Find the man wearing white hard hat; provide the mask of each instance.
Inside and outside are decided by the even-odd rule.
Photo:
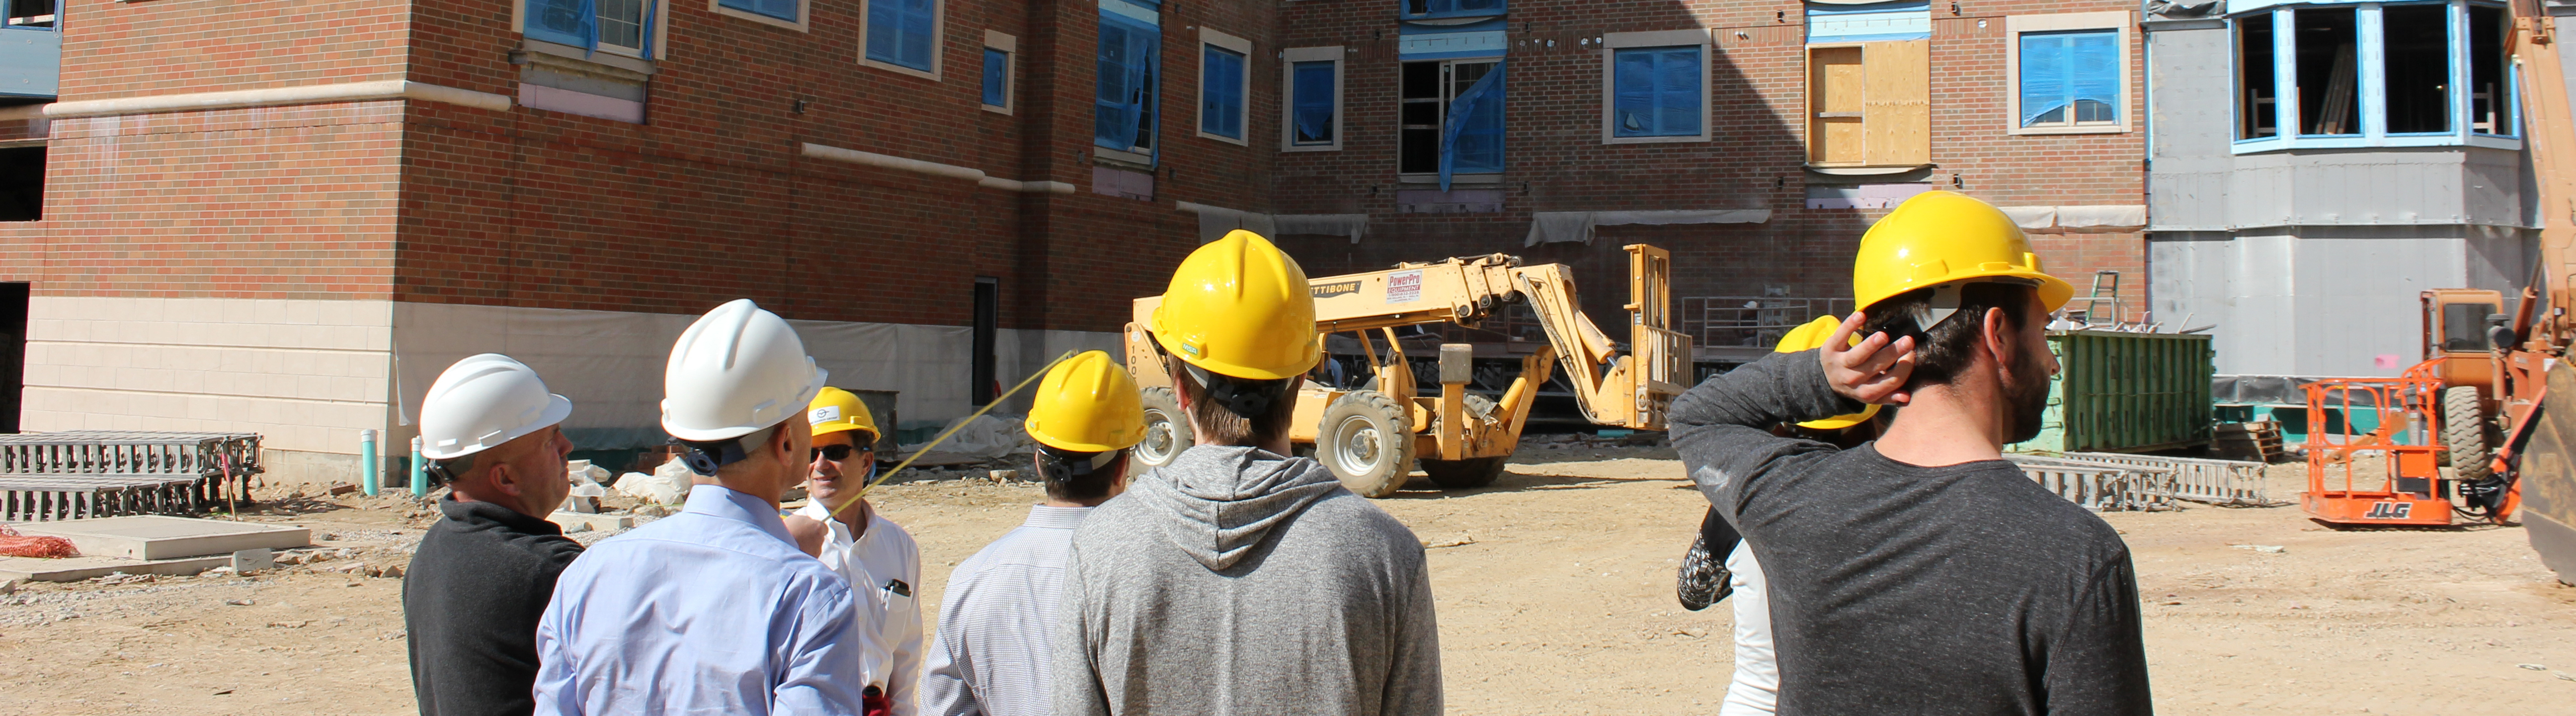
[[[853,622],[867,593],[852,590],[838,573],[799,550],[777,513],[782,491],[805,480],[811,435],[804,409],[826,380],[786,321],[744,299],[718,306],[689,327],[672,348],[666,372],[661,425],[689,450],[682,459],[705,480],[693,485],[682,512],[599,542],[562,574],[536,634],[542,666],[533,690],[538,714],[862,714],[870,631]]]
[[[410,664],[419,711],[424,716],[447,714],[526,714],[532,712],[531,689],[537,673],[536,627],[558,576],[583,550],[546,519],[571,491],[564,460],[572,446],[557,425],[570,413],[570,400],[550,393],[532,369],[504,355],[480,354],[458,361],[433,382],[418,415],[424,455],[449,484],[452,492],[438,504],[443,517],[427,531],[412,560],[402,593]]]

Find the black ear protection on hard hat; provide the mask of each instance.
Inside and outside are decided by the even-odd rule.
[[[673,439],[674,443],[686,448],[686,452],[680,456],[685,465],[694,473],[701,476],[714,477],[721,467],[748,459],[753,446],[772,438],[779,425],[766,429],[732,439],[719,441],[692,441]]]
[[[1183,366],[1216,403],[1235,415],[1248,419],[1255,419],[1265,416],[1280,396],[1287,379],[1269,380],[1242,379],[1210,372],[1184,362]]]

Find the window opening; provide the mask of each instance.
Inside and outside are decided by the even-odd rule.
[[[1095,144],[1106,148],[1148,154],[1153,152],[1157,108],[1156,85],[1159,27],[1130,17],[1135,7],[1116,0],[1104,0],[1100,26],[1095,121]],[[1112,3],[1121,5],[1119,10],[1110,9]]]
[[[2020,121],[2022,127],[2108,125],[2120,122],[2121,71],[2117,30],[2089,30],[2071,32],[2025,33],[2019,38]]]
[[[938,0],[868,0],[866,59],[926,72],[932,71],[936,48],[937,16]]]
[[[1402,0],[1400,15],[1405,18],[1459,17],[1503,14],[1505,10],[1505,0]]]
[[[985,48],[984,53],[984,61],[982,73],[982,103],[989,106],[1000,107],[1008,107],[1009,52],[994,48]]]
[[[615,53],[643,58],[651,58],[648,31],[652,24],[655,0],[528,0],[523,33],[527,38],[595,50],[606,49]],[[785,0],[791,8],[796,0]]]
[[[1618,49],[1613,52],[1613,136],[1623,137],[1697,136],[1701,134],[1704,115],[1702,103],[1701,48],[1697,46]]]
[[[1454,174],[1496,173],[1502,171],[1502,64],[1495,58],[1404,62],[1400,87],[1399,174],[1439,174],[1444,190]]]
[[[1813,53],[1811,82],[1816,91],[1811,92],[1817,134],[1810,160],[1816,163],[1859,163],[1863,161],[1863,132],[1865,113],[1863,102],[1863,48],[1857,47],[1817,48]]]
[[[2390,133],[2450,133],[2450,118],[2454,112],[2451,96],[2450,7],[2446,5],[2393,5],[2383,7],[2382,30],[2384,52],[2380,62],[2386,82],[2386,131]]]
[[[801,22],[798,0],[719,0],[719,6],[794,23]]]
[[[2470,129],[2476,133],[2505,136],[2516,136],[2516,108],[2512,106],[2512,89],[2507,71],[2512,61],[2505,45],[2510,36],[2509,19],[2503,8],[2470,5],[2469,10]]]
[[[52,28],[56,26],[57,11],[56,0],[7,0],[7,26],[22,28]]]
[[[1330,61],[1295,62],[1292,68],[1292,101],[1293,115],[1291,144],[1296,145],[1328,145],[1334,142],[1334,123],[1336,82],[1334,62]]]
[[[2442,305],[2442,350],[2450,352],[2483,352],[2491,350],[2485,329],[2487,316],[2497,313],[2497,305],[2481,303],[2455,303]]]
[[[17,433],[21,431],[21,412],[24,383],[25,348],[32,284],[25,282],[0,283],[0,433]]]
[[[645,19],[645,5],[650,0],[596,0],[597,18],[600,44],[639,50],[643,47],[643,30]]]
[[[2278,107],[2275,76],[2277,67],[2274,17],[2268,14],[2239,17],[2236,22],[2237,67],[2239,72],[2238,121],[2238,139],[2253,139],[2277,136]]]
[[[1214,45],[1203,45],[1202,82],[1200,116],[1202,133],[1237,139],[1243,138],[1244,84],[1247,60],[1243,54]]]
[[[0,221],[33,221],[41,219],[44,190],[47,147],[42,146],[0,149]]]
[[[2299,100],[2299,130],[2301,135],[2348,135],[2361,133],[2357,120],[2358,109],[2357,14],[2355,8],[2309,7],[2293,11],[2295,40],[2296,84]]]

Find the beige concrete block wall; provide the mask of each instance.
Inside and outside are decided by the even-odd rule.
[[[258,432],[269,450],[356,454],[360,429],[385,429],[391,415],[391,302],[191,298],[39,297],[31,300],[23,426],[32,431],[95,429]]]

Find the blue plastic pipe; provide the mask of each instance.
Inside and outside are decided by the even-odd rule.
[[[362,489],[364,495],[371,497],[377,495],[379,490],[381,466],[378,461],[377,442],[377,431],[373,429],[361,429],[361,455]]]
[[[425,458],[422,453],[422,438],[415,436],[411,438],[410,467],[407,484],[413,495],[418,496],[425,494],[426,488],[424,476],[425,468]]]

